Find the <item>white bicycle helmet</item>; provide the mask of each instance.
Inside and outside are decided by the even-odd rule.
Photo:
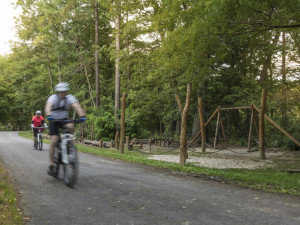
[[[41,111],[36,111],[35,114],[41,114]]]
[[[70,88],[69,89],[69,84],[65,82],[62,82],[58,83],[55,87],[55,91],[58,92],[65,92],[69,90]]]

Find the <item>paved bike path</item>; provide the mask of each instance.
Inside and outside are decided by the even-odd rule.
[[[79,181],[75,188],[71,189],[64,185],[63,181],[54,179],[46,174],[48,162],[48,153],[46,144],[43,151],[33,149],[32,141],[18,136],[17,132],[0,132],[0,158],[16,182],[22,195],[22,201],[25,214],[30,217],[29,224],[36,225],[54,224],[71,225],[149,225],[157,224],[164,225],[235,224],[300,224],[300,198],[286,195],[261,192],[198,178],[185,177],[165,170],[118,161],[81,153],[79,154],[80,166]]]

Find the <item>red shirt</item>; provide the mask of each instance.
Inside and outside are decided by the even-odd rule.
[[[42,121],[44,121],[44,120],[43,116],[38,117],[35,115],[32,120],[34,128],[35,127],[40,127],[42,125]]]

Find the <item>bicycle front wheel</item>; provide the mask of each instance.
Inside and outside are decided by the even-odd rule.
[[[55,149],[54,157],[53,161],[54,159],[54,167],[53,176],[56,178],[58,178],[59,174],[59,169],[61,161],[61,153],[60,155],[59,150],[57,146]]]
[[[74,141],[68,141],[67,146],[67,150],[68,164],[64,164],[64,181],[67,186],[72,187],[76,184],[78,176],[78,158],[76,148],[73,142]]]
[[[42,150],[43,144],[43,139],[41,134],[39,134],[38,141],[38,149],[41,150]]]

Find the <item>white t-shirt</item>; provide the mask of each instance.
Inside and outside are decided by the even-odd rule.
[[[59,95],[55,94],[53,94],[48,98],[47,103],[51,103],[52,104],[51,115],[54,119],[64,119],[68,118],[68,111],[71,105],[76,102],[78,101],[75,96],[74,96],[70,94],[65,97],[66,98],[60,99]]]

